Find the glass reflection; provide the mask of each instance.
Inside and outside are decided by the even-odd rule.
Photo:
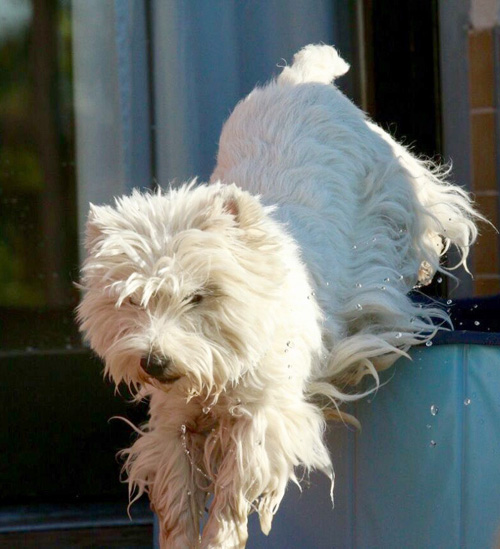
[[[77,344],[78,338],[72,325],[72,310],[77,300],[77,294],[71,282],[76,278],[77,253],[72,96],[71,21],[70,2],[64,1],[1,0],[0,8],[0,313],[2,320],[0,343],[2,350],[17,349],[62,348]]]

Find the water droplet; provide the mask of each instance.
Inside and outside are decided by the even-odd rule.
[[[311,296],[315,296],[316,295],[314,291],[312,291],[311,294]]]
[[[380,290],[385,291],[386,290],[386,286],[382,286],[381,285]]]
[[[480,324],[480,322],[476,320],[475,322],[474,320],[474,325],[477,326],[481,325]]]
[[[328,282],[326,282],[326,286],[329,286],[331,284]]]
[[[402,333],[401,332],[397,332],[399,333],[396,333],[395,337],[398,339],[400,339],[402,337]]]
[[[205,407],[203,407],[202,411],[204,414],[208,414],[210,412],[211,408],[207,406]]]
[[[437,443],[435,442],[437,441],[431,440],[429,445],[431,446],[429,447],[434,447],[432,448],[436,447]]]
[[[289,341],[286,343],[287,347],[292,348],[294,346],[292,341]]]
[[[356,306],[356,309],[360,311],[361,310],[363,309],[362,305],[358,303]]]
[[[433,345],[432,341],[430,340],[429,340],[424,344],[428,347],[429,347]]]
[[[449,298],[446,302],[447,306],[448,305],[452,304],[452,300],[450,299]]]
[[[191,496],[192,493],[189,489],[187,492],[187,496]]]
[[[438,277],[440,278],[437,278],[437,282],[440,283],[443,281],[442,277]]]
[[[355,284],[355,287],[358,288],[362,288],[362,284],[358,282],[358,283]]]
[[[372,242],[376,242],[377,240],[376,236],[375,238],[374,236],[372,239]]]
[[[426,427],[427,429],[431,429],[432,426],[429,424],[427,424]]]
[[[469,406],[471,404],[471,400],[470,398],[466,398],[464,401],[464,405],[467,406]]]
[[[478,308],[478,304],[476,304],[471,308],[476,309]]]
[[[403,279],[404,281],[404,274],[403,276],[402,274],[398,276],[398,280],[402,281]]]
[[[385,277],[387,278],[384,278],[384,282],[390,282],[390,278],[389,277]]]
[[[431,415],[436,416],[439,412],[439,407],[433,404],[430,408]]]
[[[185,424],[182,424],[180,428],[181,433],[184,434],[186,433],[187,429]]]
[[[354,244],[352,247],[353,250],[356,250],[357,248],[356,244],[355,246]]]

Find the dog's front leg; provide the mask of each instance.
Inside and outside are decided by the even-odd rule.
[[[229,485],[215,486],[213,503],[210,508],[209,517],[203,531],[201,546],[204,549],[240,549],[244,548],[248,537],[247,522],[247,518],[250,510],[250,505],[243,495],[240,489],[236,488],[236,481]]]
[[[180,430],[171,434],[172,438],[165,446],[165,454],[158,466],[154,482],[150,494],[152,505],[158,517],[160,526],[160,545],[162,549],[178,548],[187,549],[199,547],[199,539],[200,517],[205,504],[206,492],[200,490],[199,485],[203,482],[191,460],[182,424]]]
[[[158,517],[160,528],[160,544],[162,548],[172,548],[189,549],[199,547],[199,527],[200,517],[205,505],[206,491],[199,488],[207,483],[195,461],[197,456],[192,450],[197,435],[191,431],[190,427],[197,412],[196,406],[186,406],[185,401],[165,400],[162,394],[156,394],[151,401],[151,420],[131,448],[124,452],[128,455],[125,467],[128,474],[128,479],[132,489],[136,488],[139,495],[145,492],[149,495],[152,506]]]
[[[244,497],[240,494],[229,494],[230,488],[215,488],[214,500],[211,506],[209,518],[203,531],[201,546],[204,549],[244,549],[248,537],[247,520],[250,507]]]
[[[201,544],[202,549],[239,549],[244,548],[248,537],[247,522],[251,506],[248,491],[252,482],[251,477],[252,472],[245,467],[247,459],[244,454],[252,450],[248,445],[249,433],[251,429],[251,420],[241,418],[235,422],[229,421],[222,421],[217,434],[212,435],[215,440],[209,440],[207,444],[214,443],[219,446],[220,458],[216,472],[212,472],[214,477],[213,490],[214,496],[210,507],[208,520],[203,530]]]
[[[248,516],[252,510],[258,511],[265,534],[270,531],[273,509],[279,504],[289,475],[289,467],[282,454],[277,455],[274,461],[270,459],[268,439],[269,422],[274,420],[275,413],[269,416],[269,409],[255,407],[242,413],[235,407],[232,413],[241,414],[222,418],[217,431],[210,436],[207,442],[208,447],[212,444],[218,448],[217,471],[212,471],[214,497],[210,507],[208,520],[203,530],[201,545],[203,549],[244,549],[248,536]],[[213,469],[210,464],[206,463],[206,469]],[[283,469],[280,475],[277,469]]]
[[[219,469],[211,474],[214,479],[214,498],[210,508],[208,520],[202,535],[202,549],[224,548],[239,549],[244,547],[247,537],[247,517],[252,510],[258,512],[263,533],[269,534],[274,516],[284,495],[288,480],[295,479],[294,466],[302,465],[306,470],[319,469],[333,479],[333,473],[329,455],[323,441],[324,419],[316,407],[300,398],[291,399],[288,392],[288,401],[283,399],[286,406],[269,406],[248,408],[244,416],[221,421],[218,433],[213,435],[215,444],[220,450]],[[212,442],[209,437],[207,446]]]

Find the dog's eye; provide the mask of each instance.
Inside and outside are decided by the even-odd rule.
[[[202,302],[204,298],[204,295],[199,293],[194,293],[184,299],[184,302],[190,304],[196,305]]]

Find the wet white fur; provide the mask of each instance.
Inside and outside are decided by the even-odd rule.
[[[160,194],[134,194],[117,200],[115,206],[92,207],[88,220],[87,255],[82,278],[85,295],[77,314],[92,348],[105,360],[107,372],[117,384],[124,381],[150,399],[150,419],[131,448],[125,451],[131,494],[148,493],[160,520],[162,547],[243,547],[247,537],[247,516],[253,509],[259,513],[262,529],[267,533],[288,483],[297,467],[322,469],[333,481],[333,470],[323,438],[326,411],[356,396],[347,396],[345,386],[390,365],[411,346],[432,337],[447,317],[443,310],[419,308],[406,295],[426,272],[440,270],[439,257],[452,243],[460,249],[464,264],[470,244],[476,238],[475,213],[467,195],[409,152],[366,118],[330,81],[349,69],[333,48],[326,46],[307,46],[275,82],[254,91],[238,105],[223,128],[216,168],[209,185],[189,185]],[[171,358],[180,380],[169,386],[148,378],[139,366],[140,357],[152,352]],[[207,521],[199,538],[200,520],[209,493],[213,494]],[[190,303],[192,294],[204,294],[201,303]]]

